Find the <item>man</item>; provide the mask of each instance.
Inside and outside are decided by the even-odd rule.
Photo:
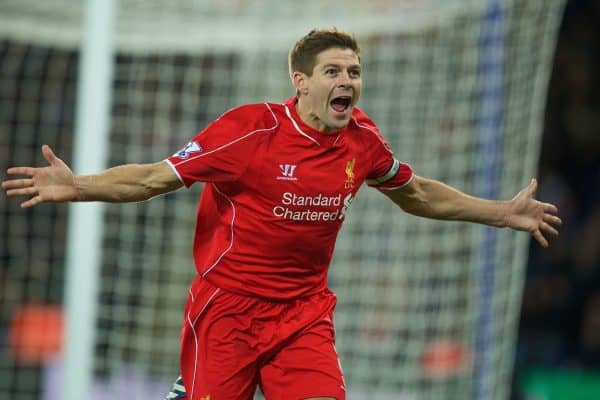
[[[118,166],[91,176],[77,176],[45,145],[41,151],[50,165],[44,168],[16,167],[7,171],[27,178],[7,180],[2,185],[8,196],[30,196],[21,207],[30,207],[46,201],[96,201],[119,202],[141,201],[200,181],[207,182],[200,202],[194,242],[194,258],[198,274],[192,284],[186,305],[181,348],[181,374],[168,399],[251,399],[258,384],[267,399],[345,399],[345,386],[334,343],[333,313],[336,297],[327,287],[327,274],[337,234],[362,182],[381,191],[405,211],[418,216],[448,220],[461,220],[528,231],[544,247],[549,246],[545,235],[558,236],[557,228],[561,223],[555,206],[535,200],[536,180],[509,201],[493,201],[469,196],[442,183],[416,176],[408,165],[397,160],[368,116],[355,106],[361,94],[360,50],[353,36],[334,30],[312,30],[295,44],[289,56],[290,72],[296,95],[283,104],[269,103],[246,105],[226,112],[195,137],[182,150],[163,161],[152,164]]]

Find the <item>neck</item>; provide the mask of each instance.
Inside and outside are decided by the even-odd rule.
[[[305,124],[314,129],[326,134],[338,132],[325,125],[313,110],[313,108],[305,98],[299,96],[295,106],[296,111],[300,118]]]

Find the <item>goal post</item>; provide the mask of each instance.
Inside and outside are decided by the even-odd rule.
[[[93,380],[95,331],[98,305],[98,292],[102,254],[102,240],[104,229],[104,204],[98,202],[70,204],[67,237],[66,272],[64,301],[65,315],[63,345],[63,371],[60,397],[65,400],[76,400],[89,397]],[[80,174],[89,174],[106,169],[110,142],[110,120],[113,56],[113,35],[115,16],[115,0],[87,0],[84,15],[84,29],[81,43],[73,157],[72,169]]]
[[[409,162],[417,174],[443,181],[468,193],[491,198],[510,198],[536,175],[547,86],[564,0],[449,0],[265,1],[116,0],[108,165],[154,162],[170,155],[222,112],[245,102],[284,101],[294,93],[287,70],[287,54],[294,41],[314,27],[336,27],[356,34],[361,45],[364,89],[359,105],[373,118],[401,161]],[[328,279],[339,299],[336,312],[337,346],[347,383],[349,399],[450,399],[497,400],[508,399],[529,235],[465,223],[432,221],[406,215],[374,189],[364,188],[353,202],[338,241]],[[105,205],[94,332],[92,397],[143,399],[164,396],[177,375],[180,328],[187,291],[194,274],[191,244],[200,184],[189,189],[137,204]],[[79,100],[75,87],[84,25],[82,2],[66,0],[8,0],[0,4],[0,166],[42,163],[38,147],[47,142],[69,164],[74,146],[74,109]],[[42,205],[25,213],[2,195],[0,205],[5,217],[0,222],[1,300],[8,311],[0,320],[6,330],[20,305],[31,302],[61,303],[66,249],[72,245],[66,231],[66,205]],[[33,374],[6,343],[7,355],[0,356],[0,398],[18,394],[24,399],[53,400],[55,363],[46,361]]]

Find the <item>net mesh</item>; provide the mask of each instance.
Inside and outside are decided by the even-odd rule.
[[[283,101],[293,94],[287,71],[287,52],[295,39],[313,27],[337,26],[357,34],[361,44],[365,86],[360,105],[377,123],[400,159],[409,163],[419,175],[438,179],[469,193],[509,199],[535,175],[546,86],[563,1],[357,1],[350,6],[339,2],[223,1],[124,1],[119,2],[110,137],[110,165],[159,161],[177,150],[205,125],[226,110],[246,102]],[[528,235],[459,223],[443,223],[406,216],[376,191],[363,189],[354,203],[341,232],[329,278],[339,300],[336,312],[337,346],[351,398],[460,399],[504,399],[508,397]],[[178,373],[178,342],[186,291],[194,274],[191,245],[197,200],[202,188],[198,186],[137,204],[111,205],[106,207],[96,352],[96,397],[161,398]],[[0,7],[0,166],[42,164],[39,146],[47,142],[68,163],[72,147],[76,76],[83,10],[79,1],[3,1]],[[61,304],[67,206],[46,204],[25,212],[2,196],[0,294],[2,300],[0,375],[0,397],[24,399],[53,398],[53,358],[29,361],[18,358],[10,338],[11,322],[19,309],[30,303]]]

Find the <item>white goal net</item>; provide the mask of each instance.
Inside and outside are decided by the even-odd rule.
[[[374,120],[401,160],[410,163],[417,174],[446,182],[466,192],[489,198],[510,198],[535,175],[549,72],[564,0],[389,0],[321,1],[242,0],[198,1],[120,0],[117,13],[109,165],[158,161],[177,151],[193,135],[226,110],[244,102],[284,101],[293,94],[287,68],[287,52],[296,39],[315,27],[337,27],[356,34],[361,45],[365,85],[360,105]],[[351,399],[505,399],[509,398],[515,339],[529,235],[468,224],[431,221],[405,215],[375,190],[364,188],[354,203],[338,241],[329,280],[339,299],[336,315],[337,345]],[[202,188],[198,186],[142,203],[108,206],[105,210],[98,320],[96,326],[94,397],[99,398],[162,399],[178,373],[179,334],[188,286],[194,274],[191,247],[197,200]],[[39,147],[46,142],[67,162],[71,159],[78,59],[83,20],[83,2],[64,0],[0,0],[0,166],[42,164]],[[42,205],[25,213],[16,202],[0,195],[0,347],[0,399],[55,399],[57,362],[51,357],[28,357],[15,316],[30,304],[61,305],[67,216],[65,205]],[[47,344],[37,347],[48,354]]]

